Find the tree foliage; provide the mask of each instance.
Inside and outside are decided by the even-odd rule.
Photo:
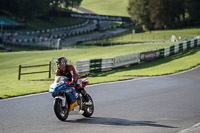
[[[200,5],[200,1],[198,0],[186,0],[186,5],[189,16],[190,22],[193,26],[193,24],[198,25],[200,24],[200,10],[199,12]]]
[[[60,9],[61,8],[67,8],[75,6],[79,6],[82,1],[83,0],[0,0],[0,13],[2,13],[16,16],[24,20],[31,18],[33,16],[38,16],[43,15],[49,12],[50,11],[55,11]]]
[[[133,21],[140,24],[144,25],[147,29],[152,29],[152,28],[156,29],[169,28],[174,28],[188,24],[200,24],[200,11],[199,13],[198,9],[200,6],[200,1],[198,0],[129,0],[129,4],[127,9]],[[187,18],[185,17],[188,16]]]
[[[133,20],[134,21],[135,21],[139,24],[143,24],[145,25],[145,29],[146,28],[150,27],[150,18],[148,17],[150,13],[149,8],[149,0],[129,0],[128,11],[129,15],[130,13]]]

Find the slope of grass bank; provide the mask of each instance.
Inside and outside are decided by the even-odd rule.
[[[108,15],[121,16],[129,16],[127,12],[128,0],[84,0],[83,2],[82,0],[81,7],[82,7],[92,11],[98,14]],[[111,8],[112,6],[112,10]]]
[[[78,60],[92,59],[97,58],[111,57],[128,54],[130,53],[134,53],[134,50],[138,50],[139,48],[135,49],[134,45],[127,46],[112,46],[112,48],[108,47],[99,47],[83,49],[73,49],[53,51],[40,51],[22,52],[4,53],[0,53],[0,87],[1,85],[0,92],[0,98],[4,98],[9,97],[34,93],[48,91],[49,85],[54,81],[54,74],[51,79],[48,79],[48,73],[39,74],[31,75],[22,75],[20,82],[18,79],[18,67],[20,63],[23,66],[31,65],[46,64],[50,61],[52,57],[66,56],[74,62]],[[199,61],[200,53],[199,48],[197,48],[182,54],[175,55],[164,59],[154,61],[121,69],[117,69],[107,72],[94,74],[88,77],[90,84],[122,80],[131,79],[135,76],[148,76],[161,75],[168,74],[180,71],[189,69],[200,64],[200,59]],[[48,70],[48,67],[39,67],[41,68],[23,69],[22,70],[23,73],[27,72],[42,71]]]
[[[160,30],[149,32],[138,33],[134,34],[130,33],[113,37],[106,38],[100,39],[96,41],[95,42],[97,44],[114,44],[121,43],[125,44],[126,43],[142,43],[149,42],[147,43],[159,42],[160,44],[162,43],[171,42],[171,36],[174,35],[175,35],[177,40],[180,41],[184,41],[184,40],[193,38],[199,35],[200,35],[200,27],[197,27],[193,28],[178,29],[172,30]],[[95,41],[88,41],[81,44],[85,45],[88,44],[93,44],[94,42]]]
[[[141,64],[137,65],[134,65],[130,67],[118,69],[107,72],[92,75],[89,78],[90,83],[101,83],[109,81],[123,80],[128,79],[132,79],[135,77],[141,77],[158,76],[171,74],[187,70],[197,66],[200,65],[200,59],[199,61],[200,53],[200,48],[195,48],[197,49],[194,49],[171,56],[166,58],[160,59],[154,61]]]
[[[41,51],[31,51],[4,53],[0,53],[0,98],[4,98],[34,93],[47,91],[50,85],[54,79],[54,74],[51,79],[48,79],[48,73],[29,75],[22,75],[21,80],[18,80],[18,73],[19,65],[26,66],[33,65],[48,64],[51,59],[55,57],[65,56],[73,61],[76,67],[76,61],[80,60],[95,59],[103,58],[112,57],[134,53],[144,52],[155,49],[163,48],[175,44],[173,43],[165,43],[161,42],[155,43],[150,42],[148,43],[136,43],[124,45],[119,45],[103,47],[94,46],[80,49],[67,49],[63,50]],[[177,72],[189,69],[200,64],[200,59],[199,61],[200,53],[200,48],[196,48],[187,52],[178,54],[170,57],[155,61],[133,66],[126,68],[121,69],[117,69],[107,72],[100,73],[94,74],[88,77],[91,84],[106,82],[122,80],[131,79],[135,76],[148,76],[163,75]],[[191,28],[189,29],[185,29],[165,31],[154,31],[155,34],[162,34],[162,32],[169,32],[169,34],[178,33],[181,35],[189,33],[189,35],[196,34],[200,34],[200,28]],[[47,71],[49,67],[39,67],[41,68],[22,69],[22,73],[40,71]]]

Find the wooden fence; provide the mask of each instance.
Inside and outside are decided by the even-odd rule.
[[[49,78],[51,78],[51,62],[48,64],[37,65],[31,66],[25,66],[19,65],[19,69],[18,80],[22,79],[21,78],[21,75],[33,74],[42,73],[49,73]],[[49,67],[48,71],[42,71],[32,72],[26,73],[22,73],[22,68],[27,68],[40,67],[44,67],[45,66],[49,66]]]

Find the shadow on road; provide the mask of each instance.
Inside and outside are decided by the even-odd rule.
[[[65,122],[76,123],[91,124],[99,124],[108,125],[123,126],[147,126],[154,127],[169,128],[178,128],[176,127],[170,126],[158,124],[156,122],[150,121],[132,121],[125,119],[118,118],[114,118],[98,117],[93,117],[89,118],[85,118],[73,120],[68,120]]]

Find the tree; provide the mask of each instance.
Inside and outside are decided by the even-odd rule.
[[[186,8],[188,12],[189,16],[189,20],[192,26],[193,25],[200,25],[200,10],[199,12],[200,5],[200,1],[198,0],[186,0]]]
[[[58,10],[61,8],[66,8],[75,6],[80,5],[80,4],[82,0],[0,0],[0,10],[1,14],[2,12],[7,14],[16,16],[22,19],[22,20],[26,20],[31,18],[34,16],[39,16],[44,15],[51,10],[54,11]]]
[[[150,20],[152,24],[152,26],[156,29],[161,27],[162,24],[162,26],[166,25],[166,20],[169,18],[166,18],[166,17],[168,10],[164,8],[166,8],[165,4],[166,6],[166,1],[160,0],[150,0],[149,6],[150,10],[149,8],[150,12]]]
[[[0,6],[0,11],[10,15],[16,16],[21,19],[24,20],[32,18],[32,16],[36,16],[39,15],[44,14],[49,11],[49,4],[50,0],[19,0],[1,0],[0,4],[3,4],[3,6]]]
[[[147,29],[155,28],[153,29],[161,29],[165,27],[170,27],[174,28],[181,24],[185,21],[185,2],[182,0],[129,0],[128,12],[131,16],[132,20],[140,24],[144,24]]]
[[[82,1],[83,0],[51,0],[50,4],[51,6],[53,11],[55,11],[59,8],[64,8],[68,9],[69,7],[78,6],[79,6]]]
[[[170,27],[174,28],[181,23],[185,16],[183,16],[185,12],[184,7],[184,2],[181,0],[150,0],[150,19],[153,24],[154,22],[154,28],[157,29],[163,28],[166,27]],[[182,21],[181,19],[182,17]]]
[[[151,28],[151,24],[149,14],[150,14],[149,5],[149,0],[129,0],[128,8],[127,8],[129,15],[130,13],[131,18],[134,22],[139,24],[144,25],[145,30],[146,29],[150,29]]]

